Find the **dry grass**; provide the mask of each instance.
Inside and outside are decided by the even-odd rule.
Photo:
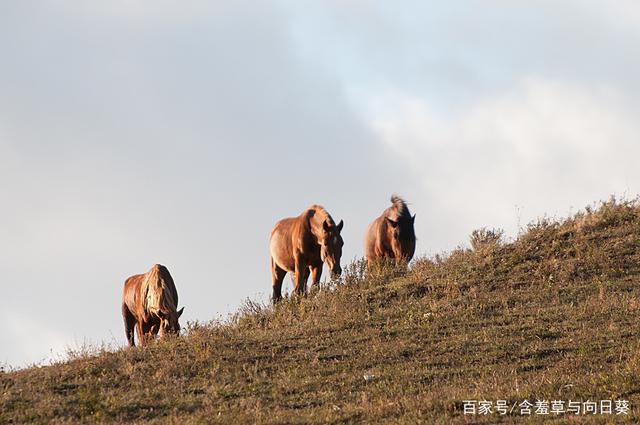
[[[530,226],[515,242],[505,244],[499,230],[474,231],[471,250],[456,250],[447,256],[416,260],[408,272],[383,265],[366,276],[361,262],[349,265],[343,285],[328,284],[320,292],[301,301],[286,300],[275,309],[248,301],[230,323],[192,324],[186,336],[140,349],[78,353],[72,359],[52,366],[0,373],[0,423],[76,423],[99,422],[213,423],[476,423],[556,421],[562,423],[640,422],[640,331],[637,325],[640,314],[640,207],[637,202],[610,201],[564,221],[542,220]],[[464,399],[508,400],[509,404],[526,399],[563,400],[627,399],[632,403],[630,416],[556,416],[525,418],[518,416],[463,416],[462,405]]]

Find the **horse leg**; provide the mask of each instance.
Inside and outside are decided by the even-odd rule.
[[[136,324],[136,332],[138,336],[139,345],[143,347],[146,343],[146,337],[144,332],[143,331],[143,325],[141,321],[137,321]]]
[[[135,318],[128,308],[124,302],[122,305],[122,313],[125,326],[125,332],[128,342],[129,346],[131,347],[135,346],[134,337],[134,330],[136,323]]]
[[[277,265],[272,256],[271,259],[272,284],[273,291],[272,298],[274,305],[281,300],[282,296],[281,291],[284,278],[287,272],[281,268]]]
[[[158,334],[160,326],[159,324],[153,324],[150,328],[147,333],[151,340],[155,340],[155,339]]]
[[[295,286],[294,291],[299,295],[304,295],[306,292],[306,280],[308,277],[308,267],[304,263],[302,256],[298,255],[295,260]]]
[[[311,267],[310,269],[312,280],[312,286],[315,290],[319,290],[319,283],[321,278],[322,272],[322,265],[318,267]]]
[[[152,321],[148,321],[141,324],[141,330],[143,334],[144,343],[146,344],[150,341],[153,341],[154,338],[157,333],[158,329],[158,326]]]

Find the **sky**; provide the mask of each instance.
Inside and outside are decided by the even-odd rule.
[[[66,351],[89,345],[122,346],[126,343],[120,310],[122,284],[128,276],[147,271],[155,262],[166,265],[174,277],[184,311],[181,323],[225,318],[247,298],[267,303],[271,290],[268,241],[272,225],[281,218],[298,215],[313,202],[324,205],[336,221],[345,220],[343,265],[362,256],[363,231],[388,205],[392,192],[405,196],[416,218],[417,256],[430,256],[467,245],[470,232],[481,227],[502,228],[510,239],[539,216],[563,217],[614,195],[634,199],[640,192],[640,120],[640,3],[633,0],[506,1],[500,0],[370,2],[360,1],[241,1],[113,0],[105,3],[76,0],[0,1],[0,290],[0,366],[21,367],[64,358]]]

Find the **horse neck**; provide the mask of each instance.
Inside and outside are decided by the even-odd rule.
[[[319,243],[323,238],[324,233],[323,224],[326,218],[323,214],[316,212],[313,216],[309,217],[308,221],[309,229],[311,233],[318,242]]]
[[[400,216],[396,207],[394,206],[390,206],[392,207],[389,207],[384,211],[383,216],[388,218],[394,221],[398,221],[400,217]]]
[[[175,301],[168,286],[170,284],[157,271],[155,268],[146,274],[142,289],[145,296],[144,302],[145,308],[148,311],[156,314],[163,309],[171,309]]]
[[[382,216],[386,217],[395,221],[399,222],[410,219],[411,217],[408,207],[404,206],[404,207],[401,211],[397,206],[393,205],[387,208],[383,213]],[[402,210],[402,215],[401,213]]]

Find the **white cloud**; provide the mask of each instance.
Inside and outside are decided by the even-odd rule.
[[[288,35],[288,18],[275,4],[248,2],[83,2],[59,0],[42,4],[26,1],[0,6],[0,172],[5,208],[0,210],[0,268],[3,272],[3,297],[33,322],[18,320],[11,323],[24,326],[22,333],[5,331],[5,323],[0,320],[0,363],[7,356],[12,364],[23,364],[20,353],[30,360],[47,357],[51,344],[36,323],[45,322],[48,329],[100,341],[114,335],[118,344],[125,344],[120,308],[121,289],[126,276],[146,271],[155,261],[167,265],[176,280],[181,304],[187,308],[181,322],[210,319],[234,310],[248,296],[266,301],[271,291],[268,261],[268,235],[276,219],[298,214],[311,203],[321,203],[347,224],[345,260],[361,252],[358,217],[368,217],[364,203],[342,187],[361,188],[363,198],[374,169],[368,161],[366,133],[348,107],[338,81],[300,59]]]
[[[605,19],[611,27],[621,28],[632,31],[633,33],[638,34],[640,19],[640,3],[634,0],[618,0],[613,2],[602,0],[585,2],[581,0],[573,2],[579,7],[584,7],[588,9],[595,19]]]
[[[418,251],[438,252],[465,240],[472,228],[487,225],[516,228],[516,205],[523,208],[522,223],[545,212],[560,213],[626,189],[634,193],[637,125],[638,71],[638,3],[630,1],[515,2],[502,0],[467,2],[419,2],[404,6],[357,1],[304,3],[287,0],[273,3],[237,2],[117,0],[106,2],[63,0],[23,1],[0,5],[0,171],[6,208],[0,211],[0,267],[5,275],[4,295],[25,317],[20,335],[45,335],[26,340],[0,325],[0,349],[10,344],[33,357],[47,354],[52,342],[70,331],[96,340],[114,334],[119,345],[125,343],[119,309],[122,280],[158,261],[168,264],[178,283],[181,303],[187,306],[183,318],[205,320],[233,309],[246,295],[266,298],[270,288],[267,242],[272,223],[315,202],[323,203],[336,218],[345,219],[345,261],[362,254],[361,239],[368,222],[385,208],[391,190],[406,196],[417,215]],[[48,305],[58,305],[59,313],[48,317]],[[76,320],[92,313],[96,323]],[[368,128],[354,115],[361,110]],[[34,322],[45,322],[51,333]]]
[[[390,89],[370,99],[367,118],[373,130],[387,149],[403,160],[423,185],[425,202],[431,222],[424,225],[431,227],[425,233],[426,243],[434,252],[465,240],[470,231],[481,226],[503,227],[513,236],[522,225],[543,214],[562,215],[613,194],[637,193],[640,174],[634,160],[640,153],[640,126],[634,118],[633,107],[622,94],[610,88],[585,87],[563,82],[528,77],[506,92],[478,99],[469,107],[447,114],[439,114],[436,107],[426,99]]]
[[[3,325],[3,331],[0,335],[0,364],[7,363],[14,367],[20,367],[32,364],[38,364],[62,358],[72,340],[71,336],[50,327],[44,322],[35,320],[27,315],[5,309],[0,315]],[[56,308],[51,308],[46,315],[56,315]]]
[[[48,3],[51,9],[65,10],[69,13],[80,15],[88,15],[99,16],[107,18],[126,19],[141,21],[159,20],[171,22],[190,20],[213,14],[223,14],[245,7],[249,11],[249,5],[244,2],[211,2],[200,0],[181,1],[177,0],[114,0],[107,2],[91,2],[72,0],[55,0]],[[257,9],[252,2],[253,9]]]

